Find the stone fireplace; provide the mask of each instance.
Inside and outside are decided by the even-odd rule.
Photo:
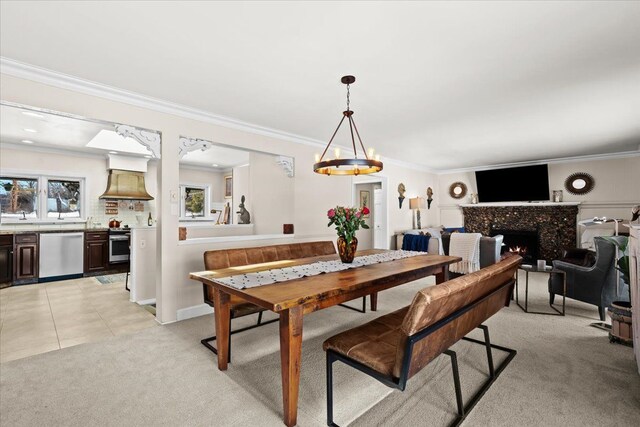
[[[577,244],[577,227],[578,203],[546,203],[504,203],[466,204],[461,206],[464,217],[464,226],[467,232],[477,232],[487,236],[501,234],[505,236],[505,246],[512,243],[506,237],[510,233],[510,240],[514,238],[530,242],[537,241],[537,247],[533,253],[528,249],[529,255],[525,258],[525,263],[535,263],[535,259],[544,259],[549,262],[560,257],[563,248],[575,248]]]

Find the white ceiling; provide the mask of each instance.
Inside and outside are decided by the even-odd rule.
[[[338,79],[348,73],[358,77],[350,92],[355,119],[366,146],[374,147],[381,155],[438,169],[444,169],[638,150],[640,142],[640,2],[156,2],[0,2],[0,55],[22,62],[221,115],[327,142],[344,110],[345,89]]]
[[[203,150],[198,150],[187,153],[180,161],[181,164],[185,164],[224,170],[237,166],[248,164],[250,155],[248,151],[215,145],[212,145],[209,149]]]
[[[151,158],[151,152],[131,137],[124,138],[114,131],[114,124],[109,123],[64,116],[43,111],[32,110],[9,105],[0,105],[0,143],[7,143],[21,146],[27,149],[48,149],[105,155],[109,153]],[[225,170],[240,165],[249,163],[249,151],[214,145],[205,151],[198,150],[186,154],[180,162],[182,164],[221,170]]]

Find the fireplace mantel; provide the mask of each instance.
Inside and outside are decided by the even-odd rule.
[[[517,206],[525,207],[552,206],[576,206],[580,205],[580,202],[496,202],[492,203],[487,203],[465,204],[458,205],[465,208],[470,207],[494,207]]]
[[[562,249],[576,247],[577,223],[578,207],[580,203],[574,202],[517,203],[507,202],[505,203],[491,203],[465,204],[461,205],[464,217],[464,225],[467,232],[477,232],[489,236],[492,229],[506,229],[528,231],[537,231],[539,238],[539,257],[548,261],[560,258]]]

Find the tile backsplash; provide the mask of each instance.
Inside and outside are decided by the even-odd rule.
[[[140,225],[146,225],[150,211],[155,224],[156,217],[155,212],[155,201],[143,201],[144,211],[135,211],[133,208],[133,203],[126,201],[119,203],[118,210],[118,214],[105,214],[105,206],[106,200],[94,200],[89,209],[90,214],[88,216],[94,224],[99,223],[96,227],[106,227],[111,218],[115,218],[121,222],[121,227],[125,225],[133,226]]]
[[[53,220],[45,222],[33,223],[4,223],[0,224],[0,230],[13,231],[47,229],[67,229],[90,228],[107,228],[110,219],[115,218],[121,222],[121,227],[127,225],[131,227],[140,226],[147,226],[149,214],[151,212],[154,226],[156,223],[156,219],[155,201],[143,201],[144,211],[135,211],[132,204],[127,201],[123,203],[119,203],[118,210],[118,214],[107,215],[105,212],[105,200],[96,199],[88,205],[86,218],[87,222],[70,219],[59,221]]]

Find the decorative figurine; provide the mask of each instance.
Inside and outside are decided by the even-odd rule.
[[[243,194],[241,197],[241,203],[239,204],[239,208],[240,210],[236,213],[239,214],[239,224],[250,224],[250,214],[245,208],[244,204],[245,200],[245,196]]]
[[[432,199],[433,194],[433,191],[431,187],[428,187],[426,192],[427,196],[427,206],[429,210],[431,205],[433,198]]]
[[[405,185],[402,183],[401,182],[398,186],[398,190],[399,196],[398,198],[399,202],[399,207],[401,210],[403,202],[405,198],[404,193],[406,192]]]

